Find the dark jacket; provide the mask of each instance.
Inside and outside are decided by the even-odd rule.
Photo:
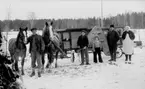
[[[126,38],[126,34],[129,34],[130,39],[133,40],[135,39],[135,36],[133,32],[131,31],[125,31],[124,33],[123,31],[122,39],[124,40]]]
[[[119,39],[120,38],[117,32],[113,30],[111,31],[109,31],[107,35],[107,39],[109,47],[112,46],[110,47],[116,46]]]
[[[88,38],[85,34],[85,36],[80,35],[82,36],[79,36],[77,43],[78,46],[80,46],[80,48],[84,48],[85,46],[88,47],[89,41],[88,42]]]
[[[26,43],[30,43],[29,53],[30,52],[31,54],[32,50],[35,51],[39,52],[40,54],[44,51],[45,47],[44,40],[43,42],[42,36],[35,34],[37,35],[31,35],[27,40],[28,42]]]
[[[0,47],[2,43],[2,35],[0,30]]]

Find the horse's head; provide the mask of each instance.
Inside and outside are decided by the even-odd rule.
[[[16,47],[20,49],[26,48],[25,45],[25,44],[27,41],[27,29],[29,28],[25,27],[27,28],[19,28],[19,32],[16,40]]]
[[[43,36],[45,39],[43,40],[48,40],[50,37],[50,28],[49,30],[50,23],[48,22],[46,22],[43,29]]]
[[[53,24],[53,22],[49,21],[49,22],[45,22],[44,31],[48,31],[50,33],[50,27],[52,27]],[[51,29],[52,29],[52,28]]]
[[[19,28],[19,34],[18,32],[17,42],[22,43],[26,43],[27,41],[27,29],[29,28],[25,27],[27,28]]]
[[[45,22],[44,31],[48,31],[49,33],[49,30],[50,22]]]

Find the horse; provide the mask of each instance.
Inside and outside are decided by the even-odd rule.
[[[19,28],[19,32],[17,36],[17,38],[11,38],[9,41],[8,48],[11,58],[13,61],[13,62],[12,66],[15,71],[19,72],[18,63],[20,57],[22,61],[21,62],[21,71],[22,75],[24,75],[24,71],[23,67],[24,69],[24,65],[26,54],[26,45],[25,44],[27,40],[27,27],[25,28]]]
[[[46,68],[50,68],[49,67],[53,62],[55,57],[56,61],[55,62],[55,68],[57,68],[57,64],[58,54],[60,51],[56,46],[57,45],[54,45],[52,41],[50,39],[50,32],[49,27],[47,22],[46,21],[45,25],[42,36],[45,44],[45,49],[42,55],[42,63],[44,68],[45,61],[44,57],[45,59],[45,54],[47,54],[48,61],[46,67]],[[61,47],[61,41],[57,33],[54,33],[55,39],[57,40],[55,40],[59,47]]]

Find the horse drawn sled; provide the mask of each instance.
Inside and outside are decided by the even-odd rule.
[[[94,26],[96,27],[92,28],[75,28],[65,29],[61,29],[57,30],[57,34],[58,33],[60,38],[62,41],[62,47],[63,51],[67,52],[65,53],[70,53],[72,58],[72,62],[74,62],[75,59],[74,54],[75,52],[79,52],[79,47],[78,49],[77,42],[78,38],[81,34],[81,31],[84,30],[88,33],[87,34],[89,41],[89,52],[91,52],[91,47],[92,39],[97,35],[99,36],[101,43],[102,53],[103,51],[105,55],[108,56],[109,56],[109,50],[106,38],[107,33],[109,30],[109,28],[102,28]],[[117,55],[117,58],[120,58],[121,57],[123,53],[122,48],[122,40],[120,39],[118,43],[117,53],[116,57]],[[121,27],[117,27],[115,28],[116,30],[120,36],[120,38],[123,31],[123,28]]]

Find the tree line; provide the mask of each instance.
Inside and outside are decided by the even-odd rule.
[[[101,18],[91,17],[93,18],[88,18],[72,19],[56,19],[58,20],[54,19],[34,19],[33,17],[33,20],[29,19],[30,20],[22,20],[18,19],[14,20],[5,20],[1,21],[0,19],[0,29],[1,31],[5,31],[7,26],[9,29],[18,30],[19,28],[20,27],[25,27],[27,26],[29,28],[35,27],[41,30],[42,30],[46,21],[51,21],[49,20],[53,21],[54,24],[53,25],[54,28],[57,29],[75,28],[91,28],[95,26],[101,26]],[[103,27],[109,27],[110,24],[113,24],[118,27],[124,27],[126,25],[130,26],[131,28],[138,29],[145,28],[145,12],[135,12],[129,13],[130,12],[123,14],[119,14],[115,16],[111,16],[106,18],[103,18]],[[32,23],[33,21],[33,25]]]

